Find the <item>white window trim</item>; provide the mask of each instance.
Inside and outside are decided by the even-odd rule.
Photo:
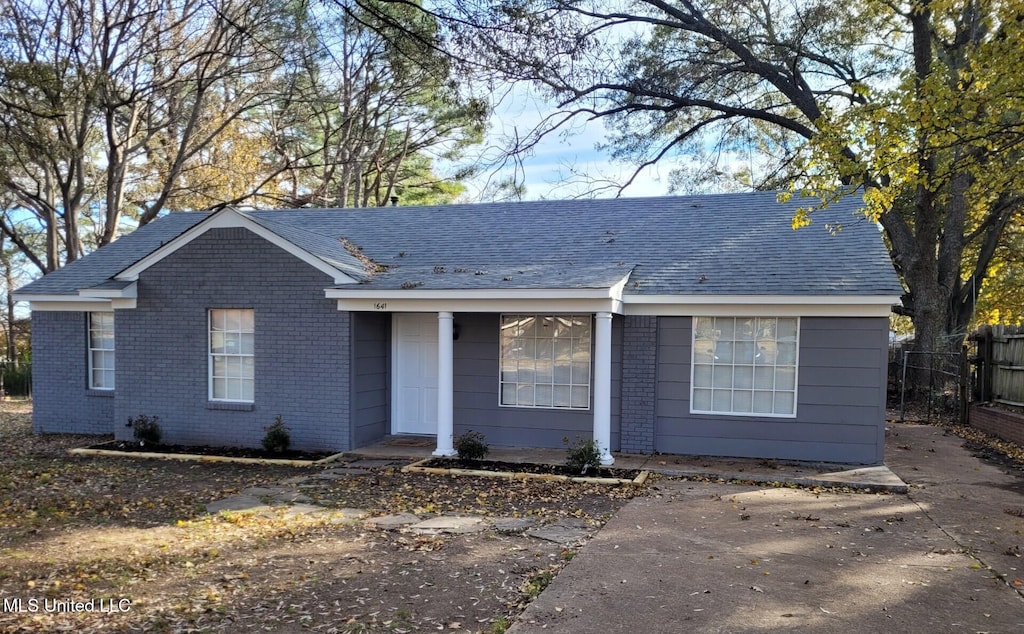
[[[114,348],[109,349],[101,348],[97,348],[93,346],[93,314],[100,312],[107,314],[106,311],[90,311],[87,315],[88,377],[88,389],[99,391],[114,391],[116,387],[116,342]],[[94,352],[114,352],[114,367],[110,369],[115,371],[114,385],[109,387],[97,386],[94,382]],[[111,335],[114,335],[114,326],[112,322],[111,329]],[[113,313],[109,313],[113,318]]]
[[[498,389],[497,400],[499,408],[522,409],[539,409],[557,411],[566,411],[583,412],[590,411],[592,407],[593,391],[594,351],[594,332],[593,315],[585,313],[538,313],[526,311],[528,312],[512,312],[499,314],[498,359],[499,363],[498,374]],[[569,406],[511,404],[506,404],[502,402],[504,380],[502,380],[502,341],[501,326],[503,318],[510,315],[531,316],[540,319],[547,317],[556,317],[560,315],[578,316],[586,318],[590,328],[590,355],[586,386],[587,392],[586,407],[571,406],[571,393],[572,387],[583,387],[579,384],[570,383],[570,402]]]
[[[248,356],[255,359],[255,353],[248,355],[227,355],[213,352],[212,332],[212,312],[222,310],[254,310],[247,308],[211,308],[207,310],[207,347],[208,369],[207,377],[208,379],[208,401],[216,403],[238,403],[251,404],[255,402],[255,398],[252,399],[236,399],[214,398],[214,358],[221,356]],[[253,380],[254,394],[255,397],[255,376]],[[253,331],[255,334],[255,326]]]
[[[690,346],[691,350],[690,367],[689,407],[690,414],[723,417],[765,418],[796,419],[799,409],[800,337],[801,320],[800,316],[788,315],[781,316],[771,315],[758,315],[757,317],[767,317],[791,319],[796,319],[796,335],[794,365],[793,414],[742,412],[728,412],[701,410],[694,407],[694,378],[696,365],[696,317],[691,318],[691,333]],[[747,315],[714,315],[713,317],[722,318],[744,319],[752,317]],[[775,392],[774,386],[771,392]]]

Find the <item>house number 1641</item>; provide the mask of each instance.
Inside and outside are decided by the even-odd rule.
[[[385,302],[377,302],[373,305],[376,310],[386,310],[387,308],[387,303]]]

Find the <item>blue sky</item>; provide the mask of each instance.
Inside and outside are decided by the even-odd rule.
[[[521,172],[526,184],[526,199],[555,198],[561,199],[582,196],[595,187],[592,180],[610,180],[625,182],[635,169],[633,165],[612,161],[608,154],[596,149],[596,145],[606,140],[606,131],[601,121],[585,122],[580,119],[563,131],[548,134],[522,161]],[[495,107],[486,141],[481,151],[492,158],[500,148],[508,146],[510,139],[524,136],[546,117],[555,111],[555,107],[520,86],[505,93]],[[668,173],[671,168],[666,161],[663,165],[645,169],[621,195],[632,197],[656,196],[668,194]],[[498,180],[511,173],[512,167],[503,171],[485,170],[483,174],[468,183],[469,198],[476,201],[490,178]],[[617,190],[609,189],[597,194],[600,198],[614,196]]]

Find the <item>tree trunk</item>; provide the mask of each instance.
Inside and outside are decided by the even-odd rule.
[[[3,264],[6,284],[7,286],[7,311],[6,315],[7,327],[7,357],[11,368],[17,369],[19,365],[19,358],[17,347],[16,319],[15,314],[15,300],[12,292],[16,282],[15,281],[9,255],[3,252]]]
[[[6,288],[6,312],[5,319],[6,341],[5,351],[7,363],[13,368],[18,368],[18,359],[15,328],[15,303],[13,292],[16,283],[10,255],[7,251],[3,233],[0,233],[0,266],[2,266]]]

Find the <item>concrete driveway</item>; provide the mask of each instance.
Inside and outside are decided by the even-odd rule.
[[[777,632],[1023,632],[1024,624],[1024,538],[1024,473],[1007,473],[976,458],[961,447],[962,440],[936,427],[892,424],[887,439],[887,465],[910,486],[908,494],[861,494],[660,480],[656,495],[629,502],[583,549],[516,621],[510,632]]]

